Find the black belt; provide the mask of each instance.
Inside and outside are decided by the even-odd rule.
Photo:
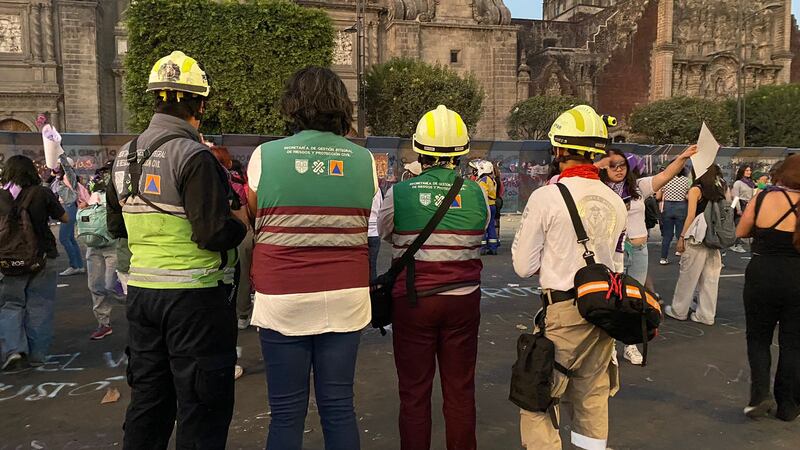
[[[576,297],[576,292],[574,288],[567,291],[550,290],[548,295],[546,290],[542,295],[542,299],[545,304],[554,304],[575,299]]]

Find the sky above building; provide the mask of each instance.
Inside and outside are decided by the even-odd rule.
[[[540,19],[542,16],[542,0],[505,0],[505,4],[510,8],[513,18],[521,18]],[[792,11],[796,16],[800,16],[800,0],[792,0]]]
[[[512,17],[517,18],[539,19],[542,18],[542,0],[505,0],[505,3],[511,11]],[[796,1],[800,1],[800,0],[793,0]]]

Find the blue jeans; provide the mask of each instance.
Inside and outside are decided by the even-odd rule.
[[[46,359],[53,336],[53,317],[57,278],[57,272],[52,260],[48,260],[44,269],[34,274],[15,276],[4,276],[0,282],[0,361],[4,361],[11,353],[26,353],[30,361],[41,362]]]
[[[75,237],[75,225],[77,209],[77,205],[74,203],[69,204],[65,204],[64,208],[69,218],[69,223],[61,223],[59,231],[59,240],[66,252],[69,262],[69,266],[78,269],[83,267],[83,262],[80,248]]]
[[[285,336],[273,330],[260,329],[260,337],[263,357],[265,361],[271,419],[266,446],[266,450],[301,450],[310,391],[309,381],[312,368],[314,373],[314,387],[325,443],[325,450],[358,450],[360,446],[359,432],[353,406],[353,386],[357,353],[360,339],[360,332],[338,333],[327,333],[309,336]]]
[[[682,231],[688,212],[687,201],[665,201],[662,214],[661,229],[662,234],[661,255],[661,259],[667,259],[671,243],[675,235],[679,236]]]
[[[646,242],[640,246],[633,246],[630,242],[626,241],[624,245],[624,264],[625,272],[643,285],[645,284],[648,270],[648,250]]]
[[[497,215],[496,206],[491,204],[490,209],[490,215],[491,215],[484,237],[482,241],[482,247],[484,250],[488,250],[497,251],[499,244],[496,225]]]

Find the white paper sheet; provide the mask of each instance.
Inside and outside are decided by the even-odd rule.
[[[691,159],[695,175],[695,179],[701,177],[714,162],[720,148],[719,144],[707,126],[705,122],[703,122],[697,144],[698,146],[698,151]]]

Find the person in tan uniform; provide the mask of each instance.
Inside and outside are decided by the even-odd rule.
[[[542,299],[546,307],[545,334],[556,346],[555,360],[572,373],[571,378],[555,370],[552,396],[571,403],[573,408],[571,442],[577,447],[592,450],[605,450],[608,431],[608,398],[615,393],[619,386],[616,362],[612,362],[613,339],[602,330],[582,318],[575,303],[574,275],[585,265],[583,257],[584,249],[578,242],[567,207],[556,185],[551,184],[535,191],[530,197],[512,247],[513,266],[519,276],[526,278],[538,273],[543,292]],[[623,200],[600,180],[598,169],[592,164],[594,156],[603,156],[609,142],[606,122],[614,123],[613,119],[600,117],[590,106],[580,105],[562,114],[554,123],[549,135],[561,174],[553,180],[566,186],[574,199],[590,240],[588,244],[597,261],[620,273],[623,269],[623,257],[620,242],[626,226],[627,212]],[[522,446],[530,450],[562,449],[559,433],[549,413],[522,410],[520,423]],[[556,405],[556,419],[561,417]]]

